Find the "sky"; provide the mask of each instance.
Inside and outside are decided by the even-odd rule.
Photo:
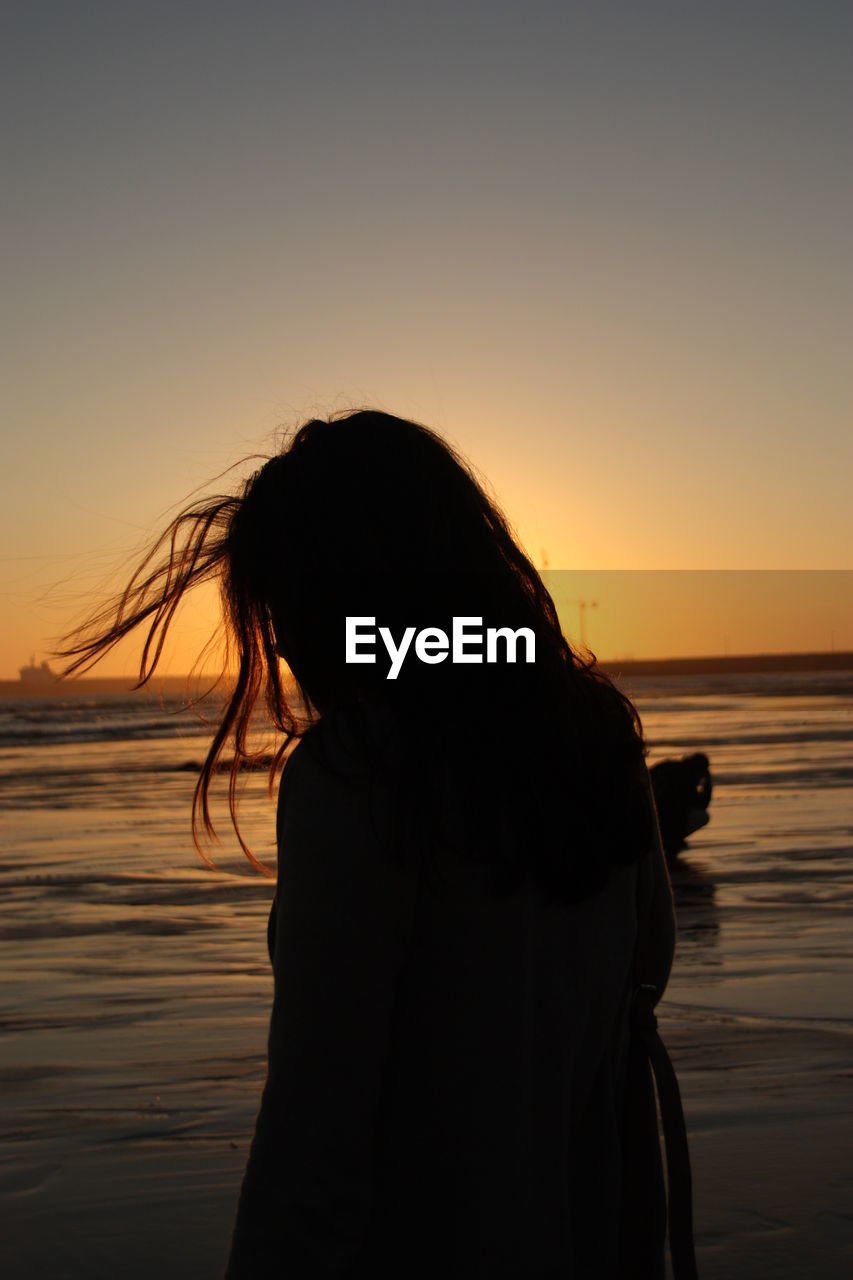
[[[0,476],[0,678],[12,678],[128,571],[138,550],[186,496],[247,455],[273,449],[277,430],[318,414],[370,405],[425,422],[454,442],[487,480],[533,559],[558,571],[767,570],[767,610],[748,625],[705,626],[710,652],[827,648],[853,648],[849,609],[837,609],[838,576],[802,610],[784,610],[785,571],[853,569],[851,406],[853,7],[844,2],[582,3],[359,3],[94,3],[6,3],[0,21],[3,298],[1,360],[3,463]],[[682,577],[640,628],[635,610],[603,638],[604,655],[660,656],[690,651]],[[185,671],[216,613],[211,591],[187,611],[168,662]],[[129,671],[135,656],[132,644],[106,661],[103,675]]]

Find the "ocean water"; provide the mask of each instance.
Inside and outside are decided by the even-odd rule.
[[[233,1210],[261,1090],[272,983],[266,952],[266,921],[274,883],[253,872],[232,840],[221,796],[214,811],[224,839],[211,870],[190,843],[188,807],[210,729],[171,703],[136,697],[0,702],[0,968],[0,1267],[5,1277],[216,1276],[224,1266]],[[693,1158],[697,1242],[702,1276],[848,1275],[853,1264],[853,1181],[849,1161],[853,1067],[853,673],[828,675],[635,678],[628,687],[642,714],[652,762],[702,749],[710,758],[714,785],[710,825],[694,835],[672,868],[679,929],[678,953],[659,1019],[680,1077]],[[274,857],[274,810],[262,772],[248,775],[242,805],[244,834],[259,857]]]

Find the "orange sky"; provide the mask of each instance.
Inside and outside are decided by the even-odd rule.
[[[181,7],[154,1],[136,14],[108,5],[84,25],[74,6],[56,6],[47,24],[36,7],[16,7],[0,54],[10,130],[4,144],[6,273],[2,389],[4,463],[0,476],[0,679],[49,645],[188,493],[305,416],[368,404],[423,421],[448,436],[486,476],[532,557],[563,570],[845,570],[853,567],[850,339],[853,304],[849,49],[853,14],[847,5],[757,6],[515,5],[337,6],[333,23],[320,6],[210,7],[201,26]],[[641,604],[614,579],[584,587],[600,601],[588,637],[603,656],[814,648],[853,647],[839,586],[764,582],[760,593],[646,580]],[[189,613],[172,662],[183,671],[211,619],[212,602]],[[103,674],[127,670],[133,655],[116,653]]]

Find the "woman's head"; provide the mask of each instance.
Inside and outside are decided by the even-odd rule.
[[[178,515],[141,565],[119,601],[99,612],[91,627],[67,643],[68,671],[86,669],[133,628],[148,625],[139,682],[151,678],[179,601],[196,582],[219,577],[234,685],[196,787],[193,815],[212,834],[207,798],[211,779],[229,738],[235,743],[230,780],[231,810],[235,812],[237,770],[247,757],[251,714],[262,691],[272,720],[288,740],[304,728],[296,702],[317,718],[378,698],[393,705],[426,797],[430,772],[464,768],[472,810],[507,788],[501,774],[513,735],[532,735],[513,765],[513,782],[527,794],[508,819],[517,832],[536,830],[535,795],[553,810],[559,796],[588,800],[590,768],[606,793],[619,778],[643,750],[634,709],[593,666],[573,653],[561,633],[553,601],[498,510],[465,462],[439,436],[420,425],[379,412],[367,411],[307,423],[245,482],[241,493],[198,502]],[[392,682],[380,647],[372,664],[345,661],[345,621],[349,617],[372,618],[397,638],[409,628],[439,628],[450,635],[453,617],[478,617],[483,627],[528,627],[536,636],[536,664],[459,665],[407,662]],[[298,687],[298,700],[282,677],[278,659],[283,656]],[[489,823],[474,824],[486,843]]]
[[[247,483],[229,529],[225,548],[224,587],[233,619],[251,621],[255,610],[266,616],[268,639],[286,660],[305,695],[319,712],[327,713],[342,702],[366,696],[385,684],[386,664],[347,664],[344,660],[344,625],[347,616],[372,617],[398,635],[408,627],[449,627],[452,616],[485,616],[483,625],[533,620],[530,595],[538,576],[521,553],[504,520],[464,462],[433,431],[379,412],[360,412],[328,422],[315,420],[304,425],[283,452],[268,461]],[[408,668],[393,692],[408,686],[417,668]],[[445,673],[434,673],[433,688]]]

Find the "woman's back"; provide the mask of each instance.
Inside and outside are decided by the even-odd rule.
[[[407,1273],[436,1274],[452,1260],[462,1275],[607,1274],[604,1253],[617,1245],[620,1198],[619,1117],[635,918],[633,869],[618,869],[606,891],[578,905],[544,904],[533,887],[500,902],[490,898],[477,868],[459,867],[455,884],[440,895],[422,884],[396,1010],[383,1113],[374,1214],[375,1240],[365,1272],[380,1262],[404,1265]],[[574,1264],[589,1257],[594,1269]]]
[[[533,885],[506,897],[492,892],[492,867],[448,855],[427,876],[405,866],[389,850],[390,819],[387,792],[365,784],[341,723],[325,725],[297,749],[284,771],[279,810],[279,878],[272,935],[276,990],[270,1037],[270,1071],[241,1201],[229,1276],[286,1274],[287,1269],[370,1276],[393,1267],[402,1275],[607,1275],[617,1242],[620,1199],[619,1116],[635,926],[635,868],[615,868],[606,890],[578,904],[545,903]]]

